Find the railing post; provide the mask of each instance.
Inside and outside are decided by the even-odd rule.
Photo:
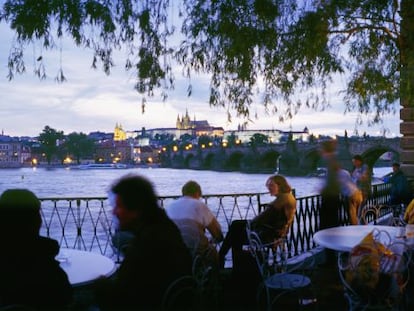
[[[81,226],[81,199],[77,198],[79,199],[76,199],[76,209],[77,217],[76,226],[77,230],[76,243],[78,245],[78,249],[81,250],[82,233]]]
[[[260,194],[255,195],[257,196],[258,207],[257,208],[257,212],[260,213],[262,212],[261,207]]]

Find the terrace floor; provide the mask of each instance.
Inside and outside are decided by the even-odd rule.
[[[283,311],[297,310],[310,311],[344,311],[349,310],[349,306],[344,294],[344,289],[339,277],[337,265],[318,265],[312,272],[311,276],[313,289],[313,296],[307,296],[316,298],[317,302],[313,304],[299,306],[297,302],[297,296],[293,296],[278,300],[278,302],[273,305],[272,310]],[[230,281],[223,289],[222,299],[217,308],[205,308],[206,311],[214,310],[223,311],[264,311],[264,307],[258,307],[255,302],[249,303],[248,296],[234,290]],[[410,281],[406,288],[406,305],[399,310],[414,310],[414,282]],[[381,310],[390,310],[384,306]],[[411,271],[410,276],[414,275]]]
[[[308,298],[316,298],[316,302],[305,306],[299,306],[297,296],[284,296],[277,301],[273,306],[272,310],[283,311],[297,310],[310,311],[344,311],[348,310],[348,304],[344,296],[343,286],[339,278],[338,269],[336,264],[326,265],[328,264],[320,264],[315,266],[311,273],[312,285],[312,292],[301,297]],[[208,298],[197,311],[265,311],[265,306],[257,306],[255,294],[256,290],[253,288],[242,290],[238,287],[241,283],[232,277],[232,269],[226,269],[220,272],[219,279],[216,289],[216,296],[212,299]],[[96,311],[85,306],[73,309],[73,311]],[[412,299],[414,296],[414,284],[411,285],[410,289],[406,288]],[[410,305],[403,310],[414,310],[414,301],[410,301]]]
[[[311,278],[312,280],[313,293],[309,297],[313,296],[317,302],[306,306],[301,306],[300,310],[337,311],[344,311],[348,309],[348,305],[343,294],[343,287],[339,278],[337,267],[332,265],[320,265],[313,270]],[[223,289],[221,293],[221,298],[217,310],[230,311],[235,310],[246,311],[261,311],[262,308],[258,307],[251,301],[246,293],[241,293],[237,291],[232,283],[229,270],[228,276],[222,276]],[[273,306],[273,310],[295,310],[299,309],[296,297],[285,296],[285,298],[281,299]],[[213,310],[216,308],[208,309],[206,310]]]

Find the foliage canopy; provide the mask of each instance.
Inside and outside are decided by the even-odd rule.
[[[63,139],[64,135],[63,131],[59,131],[49,126],[45,126],[41,133],[40,133],[38,138],[39,142],[41,145],[41,149],[45,155],[46,157],[47,163],[50,164],[52,159],[53,155],[57,153],[58,149],[58,144],[59,140]]]
[[[168,90],[173,88],[175,79],[173,67],[178,63],[189,80],[188,94],[191,94],[191,76],[201,72],[211,75],[209,105],[226,107],[229,114],[234,111],[239,115],[250,117],[252,104],[259,99],[270,112],[277,114],[281,120],[294,114],[304,105],[318,110],[329,106],[328,90],[333,78],[344,73],[347,80],[343,95],[346,110],[373,115],[372,122],[379,122],[384,114],[394,111],[400,95],[401,70],[414,65],[405,56],[413,52],[405,40],[412,40],[406,31],[414,26],[402,28],[401,22],[407,14],[406,23],[414,24],[414,15],[411,19],[413,0],[219,0],[183,0],[179,1],[159,0],[136,1],[116,0],[6,0],[0,12],[0,21],[7,23],[16,35],[10,50],[8,65],[10,79],[26,70],[24,55],[27,44],[36,44],[45,49],[61,49],[61,38],[70,37],[76,45],[93,50],[92,67],[102,66],[103,71],[109,74],[114,63],[113,52],[122,47],[128,51],[125,68],[134,72],[136,90],[144,96],[153,96],[156,89],[161,88],[163,97],[167,98]],[[47,76],[41,51],[37,58],[35,73],[42,79]],[[55,77],[59,81],[65,81],[64,71],[60,70]],[[406,88],[401,96],[409,96]]]

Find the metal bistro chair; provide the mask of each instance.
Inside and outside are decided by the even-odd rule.
[[[200,303],[199,304],[197,289],[198,285],[196,281],[193,276],[189,275],[187,276],[183,276],[173,281],[169,286],[165,292],[162,299],[161,307],[161,311],[189,311],[198,310]]]
[[[176,223],[179,228],[184,241],[192,256],[192,276],[196,284],[196,292],[198,297],[199,305],[214,304],[217,299],[215,291],[217,287],[217,267],[213,264],[212,259],[216,251],[215,246],[209,244],[207,248],[201,247],[201,240],[200,231],[194,222],[182,221],[175,221]]]
[[[403,214],[404,206],[402,205],[393,205],[381,204],[379,205],[365,206],[361,207],[360,223],[363,224],[387,225],[392,226],[404,226],[405,222],[403,217],[404,213]]]
[[[211,250],[206,250],[207,254],[198,254],[193,260],[192,275],[195,280],[197,284],[197,292],[201,310],[208,310],[217,309],[218,304],[219,288],[219,283],[218,266],[212,264],[211,260],[208,260],[209,256],[208,252]]]
[[[261,278],[261,283],[258,288],[257,293],[257,301],[260,306],[262,299],[261,295],[264,290],[265,297],[266,309],[271,310],[274,303],[285,294],[292,293],[296,294],[298,306],[302,306],[300,292],[311,286],[311,279],[303,273],[298,273],[300,267],[302,267],[303,262],[293,265],[288,266],[284,247],[285,243],[279,243],[275,249],[275,243],[263,244],[260,238],[256,232],[247,227],[247,233],[249,244],[249,251],[254,258],[258,268]],[[272,299],[273,292],[275,294]]]
[[[362,310],[404,310],[406,301],[405,290],[409,280],[409,266],[411,258],[411,252],[407,250],[405,242],[401,240],[396,240],[385,246],[392,254],[368,255],[363,255],[352,258],[351,253],[343,252],[338,255],[338,267],[340,279],[344,287],[344,295],[348,302],[349,311]],[[365,269],[357,267],[366,260],[370,260]],[[386,234],[383,231],[379,234]],[[374,256],[370,258],[366,256]],[[367,283],[374,282],[369,285]]]

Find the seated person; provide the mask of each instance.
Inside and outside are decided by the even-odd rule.
[[[202,193],[200,185],[194,181],[188,181],[182,188],[182,197],[171,203],[166,209],[167,214],[176,224],[180,230],[186,244],[193,256],[200,255],[206,258],[208,263],[218,266],[218,254],[215,245],[210,243],[205,233],[206,229],[210,233],[214,243],[221,242],[223,238],[221,227],[216,218],[205,203],[200,200]]]
[[[134,237],[134,233],[126,230],[120,230],[119,225],[118,219],[115,217],[113,219],[113,228],[115,228],[115,232],[112,234],[111,239],[112,245],[119,253],[117,254],[122,257],[124,256],[127,250],[127,249]],[[111,206],[115,206],[116,201],[115,203],[116,198],[115,194],[114,194],[110,192],[108,193],[108,197],[109,205]]]
[[[291,188],[286,179],[280,175],[273,175],[268,178],[266,185],[271,195],[277,198],[270,203],[264,211],[251,220],[250,227],[257,232],[263,243],[269,243],[279,238],[286,236],[289,228],[293,222],[294,217],[296,210],[296,200],[291,192]],[[242,246],[247,244],[246,226],[247,220],[236,220],[231,223],[228,232],[219,251],[220,263],[223,268],[225,256],[232,247],[233,265],[237,264],[237,257],[242,251]]]
[[[113,246],[118,250],[119,254],[123,257],[127,251],[128,248],[130,244],[134,237],[134,233],[127,231],[117,230],[111,237],[111,241]]]
[[[164,210],[158,204],[158,198],[152,185],[146,178],[138,175],[126,175],[113,184],[111,191],[115,196],[113,213],[117,217],[120,230],[132,232],[134,236],[125,252],[125,256],[115,276],[111,278],[103,278],[94,282],[95,296],[100,311],[111,310],[160,310],[162,300],[169,285],[180,277],[191,275],[192,262],[190,253],[184,243],[179,230],[172,220],[168,218]]]
[[[58,262],[55,258],[59,252],[59,246],[57,241],[39,235],[42,222],[40,212],[41,203],[31,191],[24,189],[8,189],[0,197],[0,244],[2,248],[0,259],[0,305],[23,305],[36,310],[61,310],[72,302],[72,289],[65,271],[60,267]]]
[[[408,224],[414,224],[414,199],[412,199],[412,200],[408,205],[404,213],[404,221]]]

